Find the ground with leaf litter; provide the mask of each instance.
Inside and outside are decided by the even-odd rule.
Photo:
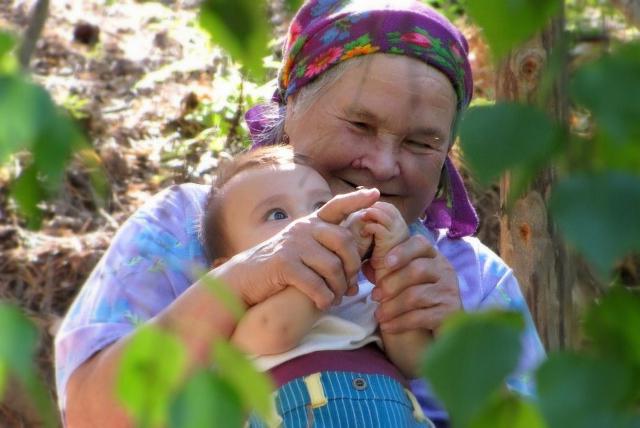
[[[8,196],[8,184],[21,170],[20,156],[12,164],[0,170],[0,299],[16,303],[35,321],[42,335],[38,357],[43,376],[53,392],[52,339],[68,306],[82,284],[107,247],[119,225],[150,196],[169,184],[189,181],[208,182],[219,158],[233,154],[246,143],[246,131],[241,120],[243,111],[260,96],[268,96],[270,89],[245,81],[223,53],[211,46],[196,24],[197,6],[195,1],[158,2],[57,0],[51,3],[50,13],[31,63],[33,78],[48,90],[56,102],[65,108],[85,131],[107,174],[109,188],[106,195],[96,195],[90,186],[88,172],[76,161],[69,166],[61,195],[44,206],[45,220],[40,231],[27,230]],[[495,249],[498,241],[499,196],[497,186],[482,190],[467,180],[482,219],[480,238]],[[474,28],[463,25],[470,41],[476,84],[476,96],[493,99],[494,75],[485,46]],[[11,386],[11,392],[0,406],[1,427],[37,426],[37,418],[26,400]],[[0,27],[19,32],[26,27],[32,1],[17,1],[0,3]]]

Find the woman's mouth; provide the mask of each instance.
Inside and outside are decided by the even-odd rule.
[[[357,184],[341,178],[339,180],[343,182],[345,184],[350,187],[354,190],[360,190],[358,189],[377,187],[375,186],[366,186]],[[378,186],[377,188],[381,191],[380,196],[383,198],[389,198],[395,196],[397,196],[389,193],[383,192]]]

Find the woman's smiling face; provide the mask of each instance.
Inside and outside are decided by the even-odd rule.
[[[420,61],[406,56],[383,54],[376,54],[349,61],[346,69],[337,81],[321,92],[304,108],[295,108],[295,99],[289,103],[284,128],[295,151],[308,157],[312,166],[322,174],[335,194],[350,192],[359,186],[379,188],[384,201],[394,204],[400,211],[407,222],[414,222],[432,201],[437,189],[441,170],[448,151],[456,108],[456,96],[452,85],[444,74]]]

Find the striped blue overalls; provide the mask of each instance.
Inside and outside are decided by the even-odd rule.
[[[252,415],[247,424],[250,428],[305,428],[310,427],[325,428],[334,427],[357,428],[400,428],[435,427],[431,421],[425,417],[414,395],[396,380],[386,375],[333,371],[325,371],[292,380],[281,387],[274,393],[274,402],[276,417],[269,423],[261,421],[256,415]]]

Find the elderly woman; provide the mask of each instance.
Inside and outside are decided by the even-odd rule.
[[[256,145],[287,141],[325,178],[336,196],[329,208],[303,218],[265,242],[239,254],[207,273],[225,282],[248,308],[289,287],[296,287],[324,311],[338,303],[348,290],[355,291],[361,262],[350,234],[339,224],[347,215],[372,203],[371,192],[355,190],[360,186],[379,189],[381,199],[396,206],[412,229],[412,236],[389,252],[384,262],[391,272],[376,284],[371,297],[379,303],[375,315],[383,332],[397,334],[424,331],[436,332],[446,316],[461,309],[471,311],[494,306],[522,310],[529,325],[522,338],[522,356],[518,371],[509,378],[507,386],[526,395],[533,392],[528,373],[545,355],[515,278],[503,261],[473,237],[478,221],[457,171],[447,156],[454,139],[456,119],[472,98],[472,81],[465,39],[449,21],[419,2],[396,0],[307,0],[291,23],[276,94],[270,105],[253,107],[246,116]],[[187,350],[190,368],[209,364],[209,349],[215,339],[231,337],[237,322],[232,315],[193,275],[194,269],[210,266],[197,235],[208,186],[186,184],[163,191],[133,215],[121,228],[71,308],[56,339],[56,367],[60,403],[69,426],[127,426],[128,420],[114,396],[114,382],[119,360],[131,334],[142,321],[178,335]],[[348,350],[325,349],[301,356],[270,371],[279,385],[316,372],[393,374],[394,367],[374,345]],[[425,382],[413,379],[409,384],[425,414],[439,426],[447,425],[447,417]],[[406,342],[384,343],[398,354]],[[359,421],[360,426],[378,426],[372,421]]]

